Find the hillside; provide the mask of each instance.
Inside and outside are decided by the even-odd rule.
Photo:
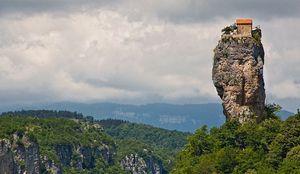
[[[209,131],[205,126],[197,130],[193,136],[189,137],[188,143],[178,157],[178,163],[172,173],[177,174],[189,173],[194,174],[222,173],[227,174],[257,174],[277,174],[300,173],[300,119],[300,115],[299,113],[283,121],[280,120],[275,117],[267,119],[260,124],[248,123],[242,125],[236,122],[227,122],[219,128],[214,128]]]
[[[178,131],[171,131],[164,129],[160,128],[156,128],[152,126],[141,124],[131,123],[126,121],[114,120],[110,119],[108,120],[100,120],[98,123],[103,126],[105,132],[111,136],[117,139],[123,140],[127,139],[140,140],[144,143],[162,148],[166,148],[174,150],[178,150],[186,144],[184,137],[186,137],[191,134]]]
[[[75,171],[89,171],[111,173],[116,170],[120,170],[120,167],[114,165],[113,156],[115,146],[114,142],[110,137],[103,133],[98,125],[91,125],[63,118],[45,118],[43,119],[31,117],[15,117],[6,116],[0,118],[1,155],[1,171],[5,173],[23,172],[34,173],[63,173],[78,173]]]
[[[128,122],[117,120],[105,120],[101,121],[95,120],[91,117],[85,117],[81,114],[64,111],[55,111],[40,110],[36,111],[27,111],[11,112],[2,114],[0,118],[0,137],[1,143],[0,166],[0,170],[8,173],[12,172],[19,172],[38,173],[38,171],[46,173],[122,173],[133,171],[152,173],[167,173],[173,168],[175,155],[186,143],[186,138],[189,134],[176,131],[170,131],[141,124],[133,124]],[[134,131],[130,133],[127,127]],[[115,134],[124,135],[124,138]],[[144,134],[149,136],[141,136]]]
[[[110,173],[115,174],[130,173],[134,171],[159,174],[173,173],[177,174],[194,173],[272,173],[297,173],[300,160],[298,154],[300,142],[300,115],[296,114],[282,121],[274,114],[279,109],[277,105],[271,105],[267,107],[268,119],[259,124],[249,123],[241,125],[236,122],[227,122],[219,128],[209,129],[205,126],[197,130],[193,135],[177,131],[171,131],[142,124],[131,123],[127,121],[109,119],[105,120],[95,120],[91,117],[86,117],[79,113],[74,112],[41,110],[12,112],[2,114],[0,118],[0,139],[1,143],[0,156],[0,171],[9,171],[35,173],[39,171],[46,173]],[[185,140],[189,136],[188,141]]]
[[[200,127],[206,124],[209,128],[221,126],[225,121],[225,117],[223,114],[223,110],[221,105],[216,103],[206,104],[186,104],[184,105],[159,103],[142,105],[117,104],[113,103],[96,103],[92,104],[76,103],[70,103],[66,102],[62,103],[47,104],[35,106],[16,106],[11,108],[9,107],[0,106],[0,111],[4,112],[9,111],[13,109],[22,110],[22,109],[29,110],[47,109],[48,110],[65,110],[69,111],[82,113],[83,115],[87,115],[92,116],[96,119],[100,120],[105,119],[113,119],[126,120],[131,122],[147,124],[153,126],[171,130],[177,130],[187,132],[193,132]],[[286,119],[288,116],[294,114],[284,110],[278,114],[281,118]]]
[[[142,124],[130,123],[126,121],[114,120],[108,119],[110,120],[100,120],[98,123],[104,127],[104,132],[111,136],[118,141],[119,146],[119,153],[122,154],[137,152],[141,154],[145,153],[142,150],[146,148],[156,152],[158,156],[160,156],[165,167],[168,172],[174,167],[175,157],[178,152],[182,149],[187,142],[187,136],[192,135],[189,133],[185,133],[178,131],[171,131],[160,128],[156,128],[151,126]],[[137,141],[142,148],[132,148],[137,145]]]
[[[172,130],[177,130],[187,132],[194,132],[198,128],[206,124],[209,128],[222,126],[221,125],[225,122],[225,118],[223,114],[222,106],[219,104],[188,104],[184,105],[166,104],[162,104],[132,105],[128,105],[108,103],[82,104],[84,103],[58,103],[54,104],[35,106],[29,106],[19,107],[20,110],[24,109],[29,110],[45,109],[52,110],[66,110],[70,111],[83,113],[85,115],[89,115],[99,120],[104,119],[115,119],[126,120],[131,122],[147,124],[157,127]],[[279,113],[280,117],[284,119],[293,114],[292,112],[284,111]],[[12,108],[2,108],[2,111],[7,111]],[[19,109],[16,106],[15,109]]]

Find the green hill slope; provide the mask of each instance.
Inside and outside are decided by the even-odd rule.
[[[174,159],[175,155],[184,145],[189,134],[176,131],[171,131],[142,124],[135,124],[118,120],[95,120],[91,117],[85,117],[81,114],[64,111],[31,110],[31,111],[10,112],[1,115],[0,120],[0,170],[7,173],[23,172],[32,173],[100,173],[113,173],[115,174],[130,173],[134,171],[150,173],[168,173],[174,166]]]
[[[84,122],[80,122],[63,118],[44,118],[44,119],[28,117],[12,117],[8,116],[0,118],[0,126],[1,150],[5,155],[0,156],[2,172],[10,173],[12,171],[34,173],[42,172],[43,173],[77,173],[81,171],[101,173],[101,172],[110,173],[114,173],[114,171],[121,170],[115,163],[112,155],[115,150],[115,144],[113,140],[103,132],[100,126],[96,124],[87,124]],[[6,161],[11,167],[7,168],[2,161]]]
[[[178,161],[176,167],[173,171],[174,174],[205,174],[209,173],[240,174],[248,173],[246,174],[267,174],[271,173],[275,174],[300,173],[300,114],[297,114],[284,121],[274,118],[270,118],[259,124],[250,123],[242,125],[234,122],[228,122],[219,128],[213,128],[209,132],[205,126],[197,130],[195,134],[189,138],[188,143],[178,157]]]
[[[191,135],[190,133],[186,133],[178,131],[172,131],[143,124],[130,123],[126,121],[114,120],[110,119],[108,120],[100,120],[98,123],[104,127],[104,132],[116,139],[118,143],[119,156],[124,156],[124,154],[131,154],[135,152],[143,156],[148,153],[149,149],[152,151],[155,156],[162,160],[163,165],[166,170],[170,171],[174,166],[175,159],[174,158],[187,142],[187,136]],[[145,154],[145,149],[148,149]]]

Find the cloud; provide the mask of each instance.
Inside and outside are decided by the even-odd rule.
[[[219,19],[233,19],[237,17],[242,17],[257,18],[265,20],[275,20],[279,18],[294,17],[300,17],[300,2],[297,0],[292,0],[287,3],[287,2],[279,0],[254,0],[250,1],[232,0],[223,1],[217,0],[167,0],[159,1],[147,0],[143,1],[135,0],[128,0],[126,1],[122,1],[120,8],[128,14],[133,14],[133,18],[137,16],[136,14],[142,15],[155,15],[163,19],[173,22],[177,23],[200,22],[215,22]]]
[[[155,16],[176,23],[197,22],[204,21],[208,22],[212,20],[234,18],[238,16],[241,17],[245,17],[258,18],[266,20],[290,17],[300,17],[300,2],[297,0],[290,0],[287,2],[280,0],[254,0],[250,1],[232,0],[223,1],[217,0],[156,0],[146,0],[142,1],[138,0],[112,0],[108,1],[100,0],[45,0],[41,1],[37,0],[0,0],[1,5],[0,10],[1,14],[12,13],[27,13],[27,14],[48,12],[53,13],[53,12],[66,14],[69,13],[81,11],[88,11],[101,8],[111,9],[119,12],[135,20],[136,19],[151,17]]]
[[[289,101],[293,102],[291,109],[295,109],[300,100],[299,89],[299,68],[300,26],[299,3],[295,0],[285,2],[276,0],[252,1],[243,1],[233,0],[225,1],[207,0],[199,1],[189,0],[139,1],[135,0],[93,1],[68,0],[64,1],[50,0],[41,1],[27,0],[0,0],[0,61],[0,95],[2,103],[76,101],[82,102],[107,101],[130,103],[165,102],[189,103],[194,102],[220,102],[212,83],[211,78],[213,50],[220,36],[220,30],[223,26],[231,24],[236,17],[253,17],[255,24],[261,24],[263,32],[263,41],[266,52],[265,76],[267,95],[272,100],[277,101],[284,106],[289,106]]]
[[[7,14],[15,13],[24,14],[30,15],[40,13],[54,13],[63,14],[65,15],[71,12],[82,11],[84,11],[90,9],[96,9],[102,7],[107,7],[115,3],[121,1],[119,0],[108,0],[110,1],[102,0],[41,0],[43,1],[37,0],[0,0],[0,14],[4,15]]]
[[[64,17],[59,17],[48,14],[2,19],[0,21],[3,38],[0,50],[0,54],[2,61],[0,65],[3,84],[0,89],[2,95],[9,93],[17,92],[20,97],[16,96],[10,100],[18,100],[24,97],[21,93],[44,96],[45,100],[58,100],[92,101],[104,100],[139,101],[172,101],[184,98],[200,98],[204,95],[214,99],[215,91],[210,83],[212,54],[209,47],[201,44],[205,42],[208,46],[214,44],[218,37],[212,33],[219,31],[218,24],[207,26],[199,25],[178,25],[161,21],[152,22],[132,21],[116,12],[107,10],[102,10],[89,13],[74,13]]]
[[[275,84],[277,85],[273,87],[273,96],[274,94],[279,98],[293,98],[298,96],[296,95],[300,93],[300,85],[299,83],[287,80],[285,81],[280,82],[282,83]]]

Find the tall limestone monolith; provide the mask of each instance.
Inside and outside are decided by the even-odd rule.
[[[234,26],[235,27],[227,27],[227,28],[222,35],[214,51],[214,60],[212,72],[212,76],[213,82],[219,96],[223,102],[224,115],[226,116],[227,120],[237,120],[241,123],[252,121],[260,122],[264,119],[265,115],[264,111],[265,107],[265,93],[263,73],[264,59],[264,50],[260,39],[261,37],[261,30],[259,29],[254,30],[249,34],[240,34],[235,30],[239,28]]]

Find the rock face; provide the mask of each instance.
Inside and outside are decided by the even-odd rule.
[[[100,157],[104,159],[106,163],[110,164],[112,161],[112,156],[113,154],[107,145],[103,144],[102,146],[95,147],[83,146],[85,147],[78,146],[74,146],[70,144],[59,144],[55,146],[55,152],[59,159],[59,164],[50,159],[46,156],[41,156],[39,149],[39,145],[34,141],[29,138],[29,136],[23,133],[14,133],[12,139],[13,140],[4,139],[0,140],[0,174],[38,174],[42,173],[61,174],[63,173],[62,168],[64,166],[71,166],[77,169],[82,170],[87,169],[91,169],[95,167],[95,158]]]
[[[17,171],[15,163],[13,158],[13,154],[11,150],[11,145],[9,141],[10,140],[2,139],[4,140],[0,140],[0,171],[3,173],[9,174],[13,174],[17,173]]]
[[[163,171],[162,162],[158,160],[153,159],[150,155],[146,158],[144,158],[140,156],[137,154],[129,154],[131,155],[126,155],[125,157],[121,162],[121,164],[122,168],[126,170],[131,172],[133,174],[164,174],[165,172]]]
[[[12,141],[5,139],[0,140],[0,168],[1,172],[8,174],[26,173],[31,174],[37,174],[41,173],[40,162],[39,147],[36,142],[32,141],[28,136],[22,134],[16,133],[13,135],[13,139]]]
[[[263,74],[264,54],[264,50],[259,38],[255,38],[251,36],[246,37],[236,36],[233,34],[223,34],[218,44],[214,50],[214,60],[212,74],[213,83],[216,88],[219,95],[223,102],[224,114],[228,120],[237,120],[241,123],[252,121],[259,122],[264,119],[265,98],[265,94]]]
[[[89,169],[93,169],[95,166],[95,159],[99,157],[101,157],[109,164],[113,163],[112,162],[112,156],[113,154],[107,145],[103,144],[100,146],[95,147],[83,146],[74,146],[70,144],[59,144],[61,145],[56,145],[55,149],[60,161],[63,166],[70,166],[75,168],[78,170]]]

